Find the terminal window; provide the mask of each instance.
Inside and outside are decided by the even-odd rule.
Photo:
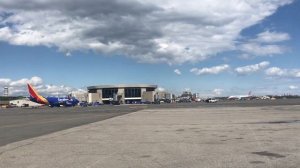
[[[97,89],[92,89],[87,92],[91,93],[97,93]]]
[[[125,97],[128,98],[137,97],[141,97],[141,88],[126,88],[125,91]]]
[[[109,88],[107,89],[102,89],[102,98],[114,98],[112,97],[118,93],[118,89],[116,88]]]
[[[146,88],[147,93],[148,92],[151,91],[155,91],[155,88]]]

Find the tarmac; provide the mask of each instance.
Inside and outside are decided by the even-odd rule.
[[[137,111],[144,109],[152,109],[185,108],[200,108],[221,107],[219,108],[228,107],[258,107],[269,106],[292,105],[300,105],[300,99],[280,99],[276,100],[262,100],[240,101],[220,101],[216,103],[207,103],[203,102],[193,103],[172,103],[158,104],[122,105],[120,106],[104,105],[93,107],[89,107],[83,108],[79,107],[71,108],[63,108],[65,107],[57,108],[44,107],[38,108],[16,108],[0,109],[0,146],[2,146],[14,142],[48,134],[70,128],[95,122]]]
[[[23,167],[36,167],[51,168],[55,167],[90,168],[155,168],[159,167],[168,168],[251,168],[300,168],[300,105],[290,105],[288,106],[233,107],[222,106],[208,107],[201,106],[190,108],[150,108],[92,123],[13,143],[0,147],[0,167],[18,168]]]
[[[54,108],[46,107],[33,109],[31,108],[20,108],[0,109],[0,146],[2,146],[10,143],[35,137],[66,129],[99,121],[126,114],[140,109],[143,107],[117,106],[101,106],[95,107],[82,108],[78,107],[72,108]]]

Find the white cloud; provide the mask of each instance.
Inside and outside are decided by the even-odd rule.
[[[265,71],[266,75],[273,77],[279,77],[296,78],[300,78],[300,69],[282,69],[278,67],[272,67],[270,68]]]
[[[61,85],[60,86],[54,85],[43,85],[42,87],[38,89],[38,91],[44,94],[56,95],[60,95],[60,96],[69,94],[70,93],[73,91],[76,91],[72,88],[67,86]]]
[[[175,69],[174,72],[175,73],[178,75],[181,75],[182,74],[180,70],[179,69]]]
[[[161,62],[172,64],[201,61],[224,51],[236,50],[236,41],[239,39],[241,31],[260,22],[267,17],[275,13],[278,8],[285,5],[290,4],[293,0],[266,0],[262,1],[236,0],[228,0],[225,2],[222,0],[195,0],[191,1],[173,0],[167,0],[163,1],[159,0],[112,0],[108,1],[102,0],[92,1],[66,0],[62,1],[58,0],[45,0],[41,1],[33,0],[19,0],[15,1],[7,0],[2,0],[0,3],[0,13],[11,13],[7,16],[2,16],[0,32],[0,41],[5,41],[15,45],[19,45],[56,47],[67,55],[76,50],[90,50],[108,55],[124,55],[140,62],[146,62],[150,63]],[[281,53],[282,49],[275,46],[269,46],[259,47],[251,45],[250,48],[263,49],[263,54],[270,54]],[[270,39],[281,40],[285,38],[284,35],[274,38],[279,33],[269,32],[270,33],[261,34],[258,38],[265,41],[270,41]],[[246,50],[250,47],[244,46]],[[272,38],[267,38],[268,34]]]
[[[43,82],[42,78],[35,76],[29,79],[27,78],[25,78],[17,80],[8,79],[4,78],[0,78],[0,87],[6,87],[6,85],[9,89],[9,94],[14,96],[18,96],[20,95],[24,96],[28,96],[27,85],[27,83],[29,83],[33,85],[41,95],[47,96],[51,96],[55,95],[55,96],[59,95],[60,96],[64,96],[74,91],[81,91],[81,89],[72,88],[67,86],[61,85],[62,86],[52,85],[43,84]]]
[[[256,41],[262,43],[273,43],[285,41],[290,39],[290,37],[288,33],[276,32],[264,31],[266,32],[263,32],[257,35],[257,38],[253,41]]]
[[[264,61],[262,62],[257,64],[244,66],[242,67],[237,67],[235,70],[235,72],[239,74],[240,75],[245,75],[260,71],[264,69],[269,66],[270,63],[268,61]]]
[[[15,81],[12,81],[10,84],[10,86],[17,86],[15,87],[26,85],[29,81],[29,79],[25,78]]]
[[[189,71],[197,75],[210,74],[218,74],[225,71],[229,70],[230,66],[226,64],[222,65],[221,65],[208,68],[208,67],[203,68],[199,69],[197,68],[193,68]]]
[[[283,46],[271,44],[265,45],[260,44],[258,43],[251,42],[240,45],[239,48],[240,50],[247,53],[248,54],[252,54],[258,56],[270,56],[277,54],[281,54],[288,50],[287,49],[287,48]]]
[[[245,43],[238,46],[238,50],[244,52],[240,57],[241,59],[245,59],[254,58],[254,56],[270,56],[278,54],[282,54],[288,50],[288,48],[284,46],[277,44],[273,44],[275,43],[282,42],[290,39],[290,37],[288,33],[278,32],[274,32],[266,31],[257,35],[257,38],[248,40]]]
[[[11,79],[3,78],[1,79],[0,77],[0,86],[8,86],[11,81]]]
[[[295,90],[299,88],[299,87],[294,85],[290,85],[289,88],[291,90]]]
[[[282,76],[286,74],[286,71],[281,69],[277,67],[272,67],[266,70],[266,74],[270,76]]]
[[[184,91],[189,92],[191,92],[191,88],[184,88]]]
[[[15,81],[11,81],[9,85],[15,87],[26,85],[28,83],[32,84],[33,85],[38,85],[43,83],[42,79],[39,77],[33,76],[35,77],[33,77],[30,79],[25,78],[18,80]]]
[[[67,53],[65,55],[69,57],[69,56],[73,55],[69,52],[65,52]]]
[[[156,90],[160,92],[162,92],[166,91],[166,89],[161,87],[158,87]]]
[[[244,53],[242,54],[238,56],[236,56],[240,59],[246,60],[250,60],[254,58],[254,57],[248,54]]]
[[[214,88],[213,93],[215,96],[219,96],[222,95],[222,94],[224,90],[222,89],[215,89]]]
[[[38,85],[43,83],[43,82],[42,78],[35,76],[31,78],[29,82],[30,83],[33,85]]]

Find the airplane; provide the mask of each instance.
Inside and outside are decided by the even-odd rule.
[[[41,104],[47,105],[51,107],[58,107],[62,106],[71,107],[76,106],[79,102],[78,100],[73,97],[73,98],[69,96],[67,97],[61,97],[63,98],[57,97],[46,97],[46,98],[40,95],[39,94],[30,84],[27,84],[29,93],[30,95],[29,100]]]
[[[241,100],[250,99],[252,97],[251,92],[251,91],[247,94],[249,95],[236,95],[230,96],[226,99],[233,100]]]

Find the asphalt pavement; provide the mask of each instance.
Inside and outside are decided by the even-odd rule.
[[[122,105],[118,106],[104,105],[96,107],[90,107],[84,108],[80,107],[70,108],[51,108],[47,107],[34,109],[30,108],[22,108],[0,109],[0,146],[2,146],[14,142],[30,138],[48,134],[54,132],[78,126],[103,120],[141,110],[146,109],[182,108],[208,108],[212,107],[214,108],[237,107],[257,107],[270,106],[293,105],[300,105],[300,99],[282,99],[278,100],[262,100],[240,101],[220,101],[216,103],[206,103],[202,102],[198,103],[182,103],[139,105]]]
[[[144,107],[116,106],[100,106],[98,107],[91,107],[83,108],[79,107],[69,108],[52,108],[48,107],[32,109],[33,108],[22,108],[0,109],[0,146],[2,146],[14,142],[26,139],[43,135],[62,130],[86,124],[103,120],[111,118],[117,116],[127,114],[136,111]]]
[[[169,108],[173,105],[166,105],[162,108],[157,108],[157,104],[147,108],[143,106],[121,106],[115,108],[129,108],[128,113],[104,120],[21,141],[5,145],[0,147],[0,167],[17,168],[21,167],[28,168],[36,167],[51,168],[55,167],[60,168],[70,167],[75,168],[96,168],[100,167],[121,168],[205,168],[298,168],[300,164],[300,138],[299,134],[300,124],[300,106],[295,105],[246,107],[221,107],[217,105],[213,106],[204,104],[200,105],[188,106],[184,108],[182,103],[181,108]],[[145,108],[136,112],[130,113],[132,108]],[[75,112],[62,112],[70,115]],[[90,107],[83,110],[90,111]]]

